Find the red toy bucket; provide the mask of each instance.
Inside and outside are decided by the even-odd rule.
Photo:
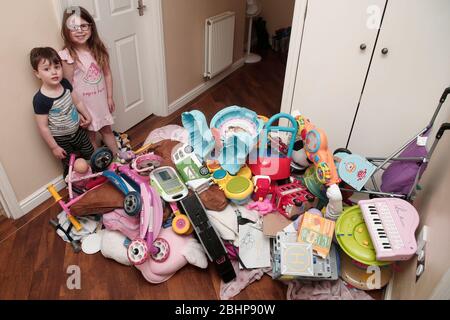
[[[292,159],[292,154],[298,129],[298,124],[294,118],[290,115],[285,113],[280,113],[271,118],[266,124],[260,146],[258,158],[256,159],[255,163],[249,163],[248,165],[254,175],[262,175],[269,176],[272,181],[286,179],[290,177],[290,167]],[[278,154],[273,156],[270,155],[267,150],[268,138],[270,131],[288,132],[292,134],[287,156],[283,156]],[[274,122],[283,118],[289,119],[293,127],[272,126]]]

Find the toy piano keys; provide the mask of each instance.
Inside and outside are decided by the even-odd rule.
[[[377,261],[390,261],[409,260],[415,253],[417,249],[417,245],[415,237],[415,231],[419,223],[419,217],[415,208],[408,202],[402,199],[390,198],[380,198],[376,199],[360,201],[358,202],[375,249]]]

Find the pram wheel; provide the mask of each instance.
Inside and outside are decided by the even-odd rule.
[[[133,265],[140,265],[144,263],[148,258],[148,248],[146,242],[141,239],[137,239],[132,242],[128,248],[127,254],[130,261]]]
[[[125,196],[124,203],[124,210],[128,216],[135,216],[141,212],[142,206],[142,202],[139,193],[133,191],[129,193]]]
[[[107,148],[101,148],[94,152],[94,153],[91,158],[91,167],[94,173],[95,172],[101,172],[107,169],[111,164],[113,160],[113,155],[111,151]]]

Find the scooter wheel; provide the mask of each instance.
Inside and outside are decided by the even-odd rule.
[[[124,210],[128,216],[135,216],[141,212],[142,206],[142,201],[140,196],[138,192],[133,191],[129,193],[125,196],[124,203]]]
[[[163,238],[159,238],[154,241],[153,246],[157,248],[158,252],[155,254],[151,256],[154,261],[158,263],[162,263],[166,261],[169,257],[170,253],[170,246],[168,242],[164,239]]]
[[[101,172],[106,170],[111,164],[113,160],[113,155],[111,151],[107,148],[101,148],[94,152],[94,153],[91,158],[91,167],[94,173],[95,172]]]
[[[128,258],[133,265],[140,265],[144,263],[148,258],[148,249],[147,245],[145,241],[141,239],[136,239],[138,240],[135,240],[129,245],[127,253],[128,254]]]
[[[175,217],[172,222],[172,227],[175,233],[180,234],[178,235],[183,235],[187,234],[191,226],[191,224],[187,216],[183,215],[179,215]]]

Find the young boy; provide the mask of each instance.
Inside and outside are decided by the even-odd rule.
[[[54,49],[48,48],[36,48],[31,51],[30,56],[30,61],[35,74],[42,82],[41,88],[34,97],[33,102],[34,110],[38,127],[41,135],[51,150],[54,156],[62,161],[64,170],[64,178],[68,174],[70,155],[73,153],[77,153],[87,160],[90,158],[94,151],[93,147],[87,134],[84,129],[91,123],[91,116],[81,101],[72,93],[73,89],[69,81],[63,78],[62,60]]]

